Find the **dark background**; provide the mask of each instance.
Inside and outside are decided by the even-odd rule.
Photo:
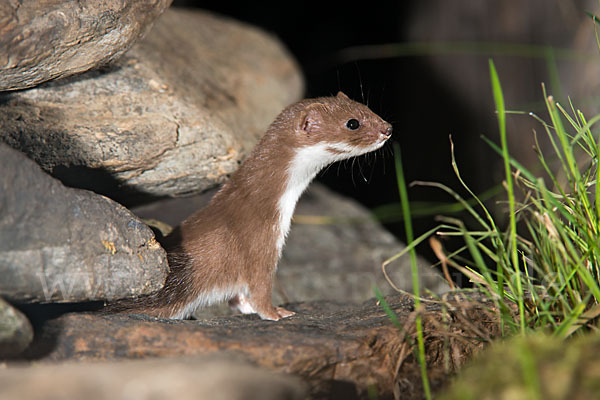
[[[295,57],[305,76],[307,97],[334,95],[341,90],[354,99],[368,104],[375,112],[394,125],[393,140],[400,145],[406,179],[441,182],[466,196],[453,172],[451,164],[449,134],[454,142],[456,158],[463,177],[476,194],[501,184],[503,176],[501,160],[479,137],[483,134],[499,143],[488,69],[488,58],[493,57],[506,89],[507,105],[543,113],[540,82],[550,82],[548,62],[541,58],[490,53],[464,54],[444,54],[437,58],[421,55],[345,60],[343,50],[357,46],[415,42],[442,41],[478,42],[490,41],[571,47],[583,36],[593,41],[593,35],[580,33],[581,24],[592,25],[584,13],[590,6],[589,1],[564,2],[549,0],[490,2],[428,0],[340,4],[325,2],[247,2],[241,3],[174,0],[173,7],[200,7],[259,27],[277,36]],[[337,191],[357,199],[371,209],[399,201],[391,144],[377,154],[335,165],[320,175],[318,179]],[[536,158],[531,149],[531,123],[513,117],[509,122],[512,149],[525,165]],[[448,195],[436,189],[415,187],[409,190],[410,201],[453,202]],[[416,236],[436,225],[433,215],[413,220]],[[400,238],[405,240],[403,223],[387,221],[385,226]],[[487,203],[502,221],[503,204],[498,196]],[[434,262],[433,253],[423,244],[418,251]],[[560,68],[569,74],[574,67],[561,61]]]

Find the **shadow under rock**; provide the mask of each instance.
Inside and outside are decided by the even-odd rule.
[[[48,322],[56,319],[67,313],[78,312],[87,312],[100,310],[104,303],[100,301],[92,302],[70,303],[61,303],[41,304],[37,303],[23,304],[12,304],[25,315],[31,323],[34,331],[34,338],[30,346],[22,353],[6,360],[16,362],[41,360],[54,351],[60,337],[64,335],[62,326],[56,324],[52,324],[52,329],[47,329]]]

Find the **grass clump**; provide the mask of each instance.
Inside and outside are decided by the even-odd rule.
[[[587,122],[582,112],[569,105],[570,113],[544,91],[549,123],[532,114],[541,124],[552,150],[551,154],[543,154],[537,144],[536,151],[544,176],[537,176],[510,157],[507,150],[505,116],[501,87],[493,62],[490,61],[490,71],[500,130],[501,149],[489,142],[503,157],[506,174],[506,188],[509,206],[509,228],[504,231],[498,230],[483,204],[479,203],[482,212],[488,217],[489,223],[483,225],[483,233],[476,237],[462,228],[455,227],[447,232],[460,231],[466,242],[475,242],[477,246],[466,246],[474,262],[466,266],[483,281],[482,286],[506,309],[513,303],[519,310],[517,322],[506,312],[504,322],[515,330],[524,333],[526,329],[548,329],[558,336],[568,336],[585,326],[594,327],[590,323],[600,312],[600,288],[598,284],[600,277],[600,199],[598,166],[600,145],[592,130],[600,115]],[[525,227],[525,234],[517,233],[517,220]],[[489,261],[496,264],[496,270],[488,270]],[[517,200],[516,188],[521,190],[521,200]],[[488,263],[482,261],[484,255]]]
[[[415,342],[415,356],[420,366],[425,398],[431,398],[428,379],[424,344],[432,332],[424,332],[420,308],[419,285],[414,254],[415,246],[435,235],[461,237],[464,245],[450,254],[436,251],[443,267],[451,266],[463,273],[496,307],[502,335],[524,334],[536,331],[549,332],[557,340],[597,329],[596,322],[600,312],[600,160],[600,140],[597,127],[600,115],[588,120],[570,101],[567,110],[542,88],[548,115],[546,120],[530,113],[540,124],[551,152],[542,153],[535,131],[535,148],[540,168],[533,173],[509,155],[506,127],[506,114],[526,114],[506,110],[500,82],[494,63],[490,59],[490,73],[500,133],[500,146],[484,138],[503,160],[505,176],[503,184],[508,208],[508,225],[502,228],[481,199],[471,191],[462,178],[452,150],[452,166],[460,184],[471,196],[466,200],[448,186],[432,182],[415,182],[421,185],[435,187],[445,191],[475,220],[475,225],[468,227],[458,218],[438,217],[439,225],[413,240],[408,202],[398,146],[395,147],[398,182],[409,244],[404,251],[385,261],[383,265],[384,274],[387,265],[407,252],[411,252],[416,317]],[[524,385],[523,398],[543,398],[539,383],[538,360],[533,358],[533,353],[516,349]],[[379,299],[385,306],[385,300],[378,294]]]
[[[483,202],[469,188],[461,177],[459,169],[453,155],[452,165],[459,181],[471,196],[467,201],[446,185],[429,182],[417,182],[422,185],[436,187],[448,192],[473,218],[477,226],[467,228],[463,222],[455,218],[439,217],[441,224],[410,243],[408,251],[431,235],[432,230],[443,236],[461,236],[464,243],[463,247],[444,257],[444,262],[465,274],[474,284],[497,304],[506,333],[523,333],[536,329],[546,330],[562,338],[587,329],[597,329],[593,323],[600,313],[600,178],[598,171],[600,156],[600,141],[595,127],[600,119],[600,114],[589,120],[570,103],[567,110],[543,90],[548,116],[548,122],[534,114],[529,114],[539,121],[552,151],[548,155],[541,152],[536,135],[536,149],[541,171],[536,175],[511,157],[508,151],[506,128],[506,114],[524,112],[506,111],[499,78],[493,62],[490,60],[490,73],[496,108],[501,141],[499,146],[488,139],[483,138],[504,160],[506,200],[508,207],[508,227],[501,228]],[[385,266],[403,253],[385,262]]]

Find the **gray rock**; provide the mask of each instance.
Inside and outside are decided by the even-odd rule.
[[[22,0],[18,1],[4,1],[0,3],[0,71],[0,90],[11,90],[27,88],[51,79],[69,76],[109,62],[117,58],[130,48],[133,43],[148,31],[152,23],[170,4],[173,0],[79,0],[75,5],[69,0]]]
[[[189,400],[194,399],[231,400],[245,399],[250,400],[260,400],[305,399],[307,392],[304,384],[297,378],[287,375],[267,371],[240,360],[211,357],[197,357],[195,358],[127,361],[123,362],[43,364],[30,367],[16,367],[0,370],[0,399],[44,400],[73,399],[101,400],[141,400],[152,399],[156,400],[169,399]]]
[[[33,340],[33,329],[28,319],[23,314],[1,298],[0,299],[0,358],[15,356],[19,354],[25,350]]]
[[[27,90],[0,95],[0,140],[22,151],[68,185],[91,189],[128,203],[134,198],[132,194],[123,194],[123,189],[159,196],[200,192],[224,180],[228,173],[236,169],[240,160],[252,147],[278,113],[287,105],[299,99],[303,91],[302,77],[296,64],[277,40],[253,27],[205,13],[169,9],[156,22],[152,31],[108,69],[94,71]]]
[[[66,188],[58,181],[48,176],[33,162],[17,151],[0,143],[0,254],[0,295],[13,301],[68,302],[114,299],[151,293],[163,286],[168,268],[164,251],[157,243],[151,230],[126,209],[108,198],[83,190]]]

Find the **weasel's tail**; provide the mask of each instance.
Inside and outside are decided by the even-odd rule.
[[[189,294],[186,285],[189,280],[187,277],[189,261],[189,257],[186,253],[173,252],[168,254],[168,260],[170,271],[163,287],[157,292],[149,295],[136,298],[122,299],[110,302],[100,312],[113,313],[144,314],[152,317],[173,318],[181,314],[181,310],[185,307],[186,301]]]
[[[99,311],[107,313],[143,314],[154,317],[164,317],[168,318],[170,317],[160,305],[158,299],[160,298],[159,293],[146,296],[135,298],[122,299],[110,302],[103,308]]]

